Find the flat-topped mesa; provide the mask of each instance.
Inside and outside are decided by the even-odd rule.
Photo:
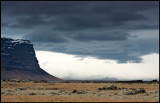
[[[36,57],[35,56],[35,52],[33,48],[33,44],[28,40],[18,39],[2,38],[1,41],[1,59],[3,64],[7,64],[9,68],[6,69],[11,69],[15,67],[17,68],[15,69],[23,69],[27,70],[33,68],[31,69],[35,68],[33,69],[39,68],[38,61]],[[23,68],[18,68],[19,66],[23,66]]]
[[[26,80],[30,79],[31,80],[39,80],[56,81],[62,81],[62,80],[53,76],[52,76],[46,72],[42,69],[40,67],[37,60],[33,46],[33,45],[30,41],[30,40],[17,39],[5,38],[1,38],[1,73],[1,79],[22,79]]]
[[[29,41],[31,40],[19,39],[14,39],[3,37],[1,40],[5,42],[9,42],[17,44],[26,43],[27,44],[31,44],[31,45],[33,44]]]

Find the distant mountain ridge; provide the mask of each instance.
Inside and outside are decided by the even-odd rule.
[[[1,38],[1,80],[4,79],[13,79],[34,80],[45,80],[53,82],[58,82],[63,81],[63,80],[53,76],[49,74],[39,67],[38,61],[35,55],[35,51],[34,50],[33,45],[29,40],[17,39],[5,38]]]

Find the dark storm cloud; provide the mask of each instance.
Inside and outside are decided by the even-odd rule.
[[[20,18],[17,19],[17,23],[9,25],[7,26],[10,28],[26,28],[26,29],[30,28],[34,28],[35,26],[44,25],[48,23],[48,22],[43,20],[42,17],[36,16],[32,16],[28,17]]]
[[[75,13],[77,14],[80,12],[76,12],[82,8],[78,8],[84,4],[86,3],[84,2],[75,2],[71,1],[67,2],[61,1],[57,2],[59,1],[54,2],[56,1],[30,1],[32,2],[28,1],[15,1],[11,2],[13,1],[7,2],[8,1],[3,1],[2,4],[2,10],[6,11],[8,15],[15,16],[16,14],[16,16],[33,15],[41,15],[43,14],[48,16],[59,15],[63,15]],[[83,12],[82,9],[81,12]]]
[[[38,30],[34,32],[25,36],[24,38],[26,38],[34,42],[38,42],[53,43],[62,43],[67,41],[66,38],[61,36],[56,33],[52,32],[48,30]]]
[[[1,7],[2,11],[2,21],[1,26],[7,28],[7,32],[17,31],[24,30],[29,32],[23,37],[31,40],[32,42],[36,44],[36,48],[41,45],[43,48],[40,47],[40,49],[65,53],[78,55],[83,56],[91,56],[102,59],[113,59],[119,62],[126,62],[132,60],[136,62],[141,62],[140,56],[148,54],[157,52],[157,41],[153,42],[146,43],[142,43],[134,42],[128,46],[124,47],[129,42],[130,38],[134,39],[138,38],[138,35],[133,35],[130,33],[143,30],[158,30],[159,26],[159,3],[156,1],[91,1],[29,1],[2,1]],[[91,43],[97,42],[98,45],[95,46]],[[102,46],[100,45],[106,43],[106,46]],[[126,42],[123,45],[122,42]],[[49,43],[55,43],[52,45]],[[135,55],[137,53],[140,55]]]
[[[80,41],[97,40],[98,41],[106,41],[107,39],[107,41],[122,40],[127,40],[127,37],[130,35],[126,33],[122,33],[116,32],[118,33],[110,32],[110,33],[100,34],[101,33],[97,34],[93,34],[95,33],[88,35],[89,34],[85,34],[73,35],[73,37],[71,37]]]
[[[56,19],[55,19],[57,23],[54,27],[53,29],[65,31],[70,30],[68,31],[73,31],[77,30],[75,31],[90,29],[98,29],[102,28],[107,29],[115,29],[126,28],[127,26],[125,23],[128,21],[137,21],[142,20],[142,21],[148,18],[146,17],[145,16],[133,13],[121,13],[117,14],[112,13],[101,15],[92,13],[88,15],[72,16],[67,16],[63,18],[59,17]],[[130,28],[134,27],[134,25],[129,25]],[[144,26],[146,25],[144,24],[140,24]]]
[[[8,27],[8,23],[1,23],[1,27]]]
[[[43,43],[40,47],[39,45],[41,44],[35,43],[36,50],[46,50],[51,51],[64,53],[68,54],[75,55],[78,57],[94,57],[100,59],[106,59],[115,60],[119,63],[124,63],[129,62],[136,63],[140,63],[142,62],[142,58],[139,57],[141,56],[154,53],[159,53],[159,42],[158,38],[149,40],[151,39],[144,40],[142,39],[138,40],[126,41],[125,43],[121,43],[121,41],[117,41],[116,43],[111,41],[103,41],[103,43],[97,41],[95,42],[90,42],[86,43],[86,42],[81,43],[75,42],[60,44],[53,44]]]
[[[43,14],[50,15],[63,15],[78,14],[82,14],[91,12],[96,13],[100,13],[98,14],[104,13],[119,12],[125,12],[129,11],[134,13],[134,12],[157,8],[158,4],[158,2],[147,1],[135,2],[127,1],[129,2],[113,2],[109,1],[105,2],[106,1],[97,2],[99,1],[94,2],[86,1],[49,1],[8,1],[3,1],[2,4],[2,10],[8,11],[7,12],[8,14],[13,15],[39,15]]]
[[[129,24],[125,25],[125,23],[131,21],[135,21],[139,26],[139,22],[143,21],[148,19],[148,17],[138,12],[148,10],[146,9],[151,9],[151,10],[157,7],[159,5],[155,2],[136,2],[138,3],[132,2],[72,2],[62,2],[64,1],[56,2],[49,2],[39,1],[29,2],[25,1],[23,2],[17,1],[19,2],[2,2],[2,13],[3,11],[7,13],[11,16],[15,16],[19,17],[18,22],[17,24],[10,26],[13,27],[23,27],[24,24],[27,27],[33,25],[31,26],[36,26],[40,23],[46,23],[40,16],[50,17],[55,19],[48,21],[48,23],[52,22],[52,23],[54,30],[77,30],[101,28],[113,28],[111,29],[119,28],[123,28],[127,29],[126,26],[131,28],[134,29],[135,27],[132,28],[133,25]],[[146,24],[142,23],[141,22],[141,26],[144,26],[144,29]],[[32,16],[28,18],[23,18],[26,16]]]

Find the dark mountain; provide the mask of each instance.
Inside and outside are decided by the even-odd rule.
[[[4,79],[13,79],[34,80],[45,80],[55,82],[57,82],[64,81],[51,75],[46,72],[42,69],[40,67],[38,63],[38,61],[35,55],[35,50],[34,52],[33,44],[28,40],[19,39],[1,38],[1,80]]]

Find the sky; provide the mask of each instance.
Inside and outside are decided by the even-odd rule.
[[[25,39],[29,39],[33,43],[39,63],[42,69],[53,75],[63,79],[101,79],[108,80],[106,79],[119,80],[128,80],[141,79],[145,80],[154,79],[159,79],[159,1],[1,1],[1,36],[6,37],[18,39],[20,38]]]

